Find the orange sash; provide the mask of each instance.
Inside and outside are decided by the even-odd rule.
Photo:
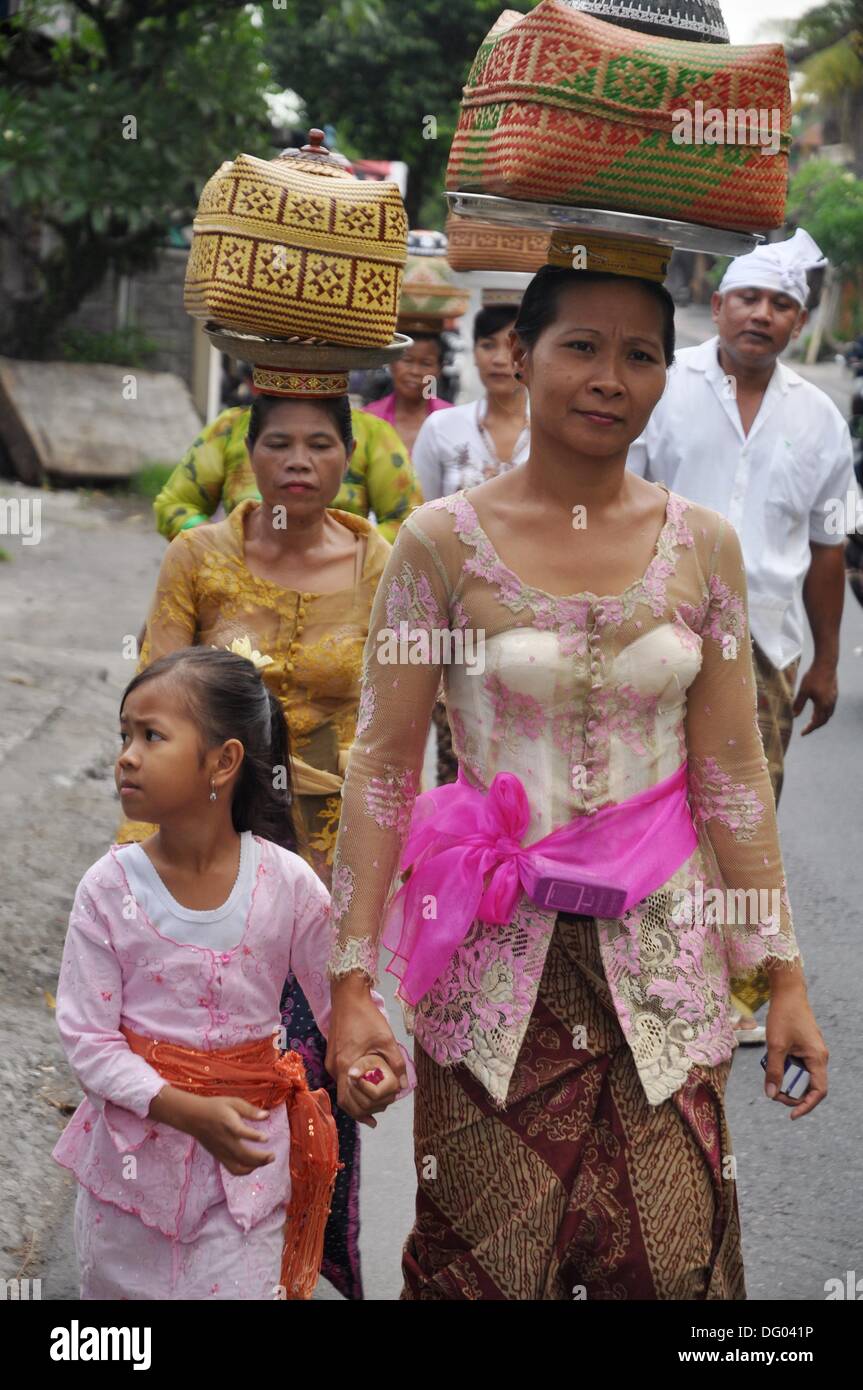
[[[225,1049],[204,1051],[147,1038],[124,1027],[122,1031],[132,1051],[143,1057],[172,1086],[202,1096],[234,1096],[269,1110],[283,1103],[287,1107],[291,1138],[290,1161],[292,1193],[286,1214],[285,1235],[280,1280],[288,1300],[310,1299],[318,1278],[322,1260],[324,1236],[336,1176],[339,1169],[337,1133],[328,1095],[323,1089],[310,1091],[301,1057],[295,1051],[279,1055],[274,1036]]]

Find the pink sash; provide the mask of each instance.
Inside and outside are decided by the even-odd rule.
[[[687,798],[687,762],[670,777],[623,802],[606,806],[595,813],[581,815],[528,847],[521,844],[531,816],[524,785],[514,773],[497,773],[486,795],[467,784],[460,769],[458,781],[422,794],[415,803],[409,834],[401,856],[400,869],[413,871],[388,906],[382,940],[395,955],[386,970],[400,980],[398,996],[413,1006],[430,990],[477,919],[494,924],[508,923],[538,860],[558,864],[563,878],[579,874],[625,889],[623,912],[660,888],[692,853],[698,842]]]

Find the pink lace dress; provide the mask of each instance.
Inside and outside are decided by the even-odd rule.
[[[721,516],[669,492],[665,522],[646,573],[617,597],[581,593],[559,598],[523,583],[499,558],[463,491],[422,506],[404,523],[377,592],[366,646],[359,722],[346,777],[332,888],[337,936],[330,959],[331,975],[361,968],[375,978],[385,903],[399,885],[398,864],[418,787],[431,709],[442,676],[455,749],[467,781],[483,792],[501,770],[517,774],[528,793],[532,817],[523,844],[663,781],[688,759],[689,798],[698,835],[698,847],[663,886],[616,920],[596,920],[602,959],[620,1023],[650,1104],[659,1104],[682,1087],[693,1064],[716,1066],[730,1057],[735,1045],[729,1007],[729,979],[770,961],[798,959],[778,838],[772,791],[758,728],[743,563],[737,534]],[[407,1015],[408,1026],[427,1054],[443,1065],[463,1063],[502,1106],[539,989],[556,915],[521,897],[507,926],[475,922],[436,983]],[[394,662],[386,633],[410,631],[484,634],[484,668],[432,660]]]

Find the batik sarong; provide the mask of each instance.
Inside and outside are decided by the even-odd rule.
[[[777,806],[780,798],[784,775],[784,761],[793,729],[793,706],[796,690],[800,659],[780,670],[771,663],[757,644],[752,642],[757,686],[757,706],[758,722]]]
[[[733,1156],[722,1103],[730,1062],[716,1068],[695,1067],[674,1096],[655,1107],[648,1104],[614,1010],[603,970],[594,919],[558,915],[537,1000],[504,1107],[498,1107],[464,1066],[442,1067],[416,1046],[415,1158],[418,1181],[416,1222],[403,1251],[404,1300],[739,1300],[745,1298]]]

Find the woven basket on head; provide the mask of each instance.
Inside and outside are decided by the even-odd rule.
[[[484,221],[480,219],[449,214],[446,226],[448,241],[447,259],[453,269],[459,272],[493,270],[534,273],[546,262],[550,235],[548,231],[518,228]]]
[[[358,180],[322,146],[323,132],[312,131],[309,145],[268,162],[245,154],[221,166],[201,194],[187,270],[184,301],[189,314],[243,331],[281,337],[297,336],[359,347],[388,344],[393,340],[406,258],[407,219],[396,184]]]
[[[409,255],[404,278],[398,318],[399,330],[405,333],[424,332],[440,333],[447,321],[460,317],[468,307],[469,293],[454,284],[452,272],[442,253],[433,255],[425,254]]]
[[[787,61],[781,44],[740,46],[673,39],[612,24],[557,0],[543,0],[530,14],[503,13],[481,46],[467,80],[447,171],[446,188],[529,200],[633,213],[728,229],[761,231],[781,225],[785,215],[791,111]],[[715,129],[704,121],[713,111],[723,119],[723,143],[714,141]]]

